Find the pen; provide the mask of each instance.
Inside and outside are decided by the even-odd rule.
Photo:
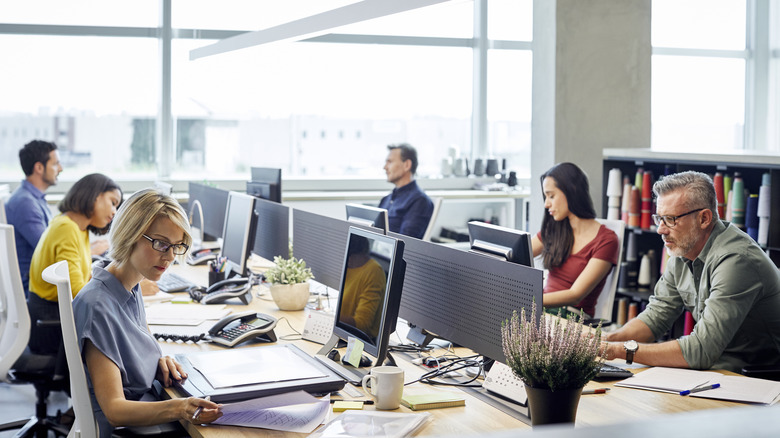
[[[586,389],[582,391],[583,396],[584,395],[591,394],[605,394],[606,392],[610,390],[610,388],[598,388],[596,389]]]
[[[715,383],[715,384],[699,387],[694,388],[690,390],[685,390],[680,392],[679,395],[680,395],[684,396],[689,394],[708,390],[713,389],[720,387],[720,383]]]
[[[332,404],[339,401],[352,402],[361,402],[365,404],[370,405],[374,404],[374,400],[357,400],[337,399],[330,399],[330,403]]]
[[[202,412],[203,408],[202,406],[198,406],[195,411],[192,417],[193,420],[197,419],[197,418],[200,414]],[[205,401],[206,400],[210,401],[210,396],[205,397]]]

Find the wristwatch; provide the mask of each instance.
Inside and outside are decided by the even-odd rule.
[[[624,348],[626,351],[626,364],[632,364],[634,355],[638,348],[638,343],[634,340],[631,340],[624,342]]]

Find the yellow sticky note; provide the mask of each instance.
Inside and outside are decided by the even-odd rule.
[[[357,401],[358,402],[352,401],[337,401],[333,403],[333,412],[342,412],[346,410],[363,410],[363,402]]]
[[[364,350],[364,343],[357,338],[349,337],[345,354],[348,363],[357,368],[359,367],[362,354]]]

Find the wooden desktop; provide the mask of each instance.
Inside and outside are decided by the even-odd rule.
[[[681,396],[673,394],[617,387],[612,384],[618,380],[609,382],[590,382],[585,388],[611,388],[606,394],[583,395],[578,406],[576,427],[602,425],[641,420],[664,414],[701,410],[737,407],[745,404],[716,400]],[[464,392],[466,406],[428,410],[432,418],[415,434],[419,436],[432,435],[477,435],[511,429],[530,429],[529,425]],[[267,290],[262,286],[255,286],[255,299],[248,305],[228,305],[236,312],[253,310],[275,316],[279,321],[275,330],[280,343],[291,342],[307,353],[314,354],[321,348],[320,344],[304,340],[285,341],[285,337],[292,337],[303,331],[306,311],[280,311],[271,299]],[[213,425],[201,426],[183,423],[193,437],[221,437],[288,436],[303,436],[303,434],[272,431],[265,429]],[[188,343],[160,342],[163,352],[168,355],[221,349],[222,347],[203,342],[196,344]],[[198,284],[207,284],[207,269],[201,266],[176,265],[172,270]],[[398,366],[404,369],[406,382],[413,380],[427,370],[396,355]],[[421,392],[442,390],[442,388],[418,383],[406,386]],[[176,332],[175,327],[153,326],[152,331]],[[263,344],[250,343],[236,348],[262,348]],[[168,388],[166,393],[172,397],[180,397],[176,389]],[[403,406],[395,412],[413,412]],[[372,410],[375,406],[365,405],[364,410]],[[469,351],[464,349],[460,356],[468,355]],[[454,388],[444,388],[449,391],[459,391]],[[331,299],[331,306],[335,306],[335,301]],[[208,325],[201,330],[207,331]]]

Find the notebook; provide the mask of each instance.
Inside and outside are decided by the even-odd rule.
[[[414,394],[404,394],[401,400],[401,404],[413,410],[433,409],[450,407],[463,406],[465,405],[465,400],[463,396],[457,393],[443,392],[432,392],[434,393]]]

